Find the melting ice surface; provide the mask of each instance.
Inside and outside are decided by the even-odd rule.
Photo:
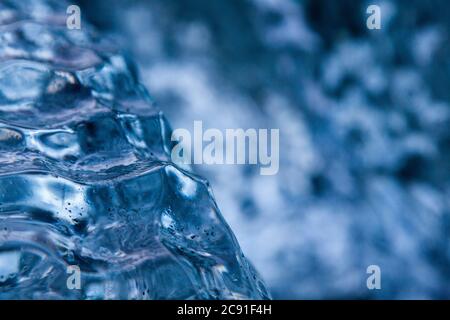
[[[65,28],[65,5],[57,1],[0,1],[0,299],[102,299],[269,298],[263,282],[243,255],[233,234],[219,212],[207,182],[170,163],[170,130],[163,116],[156,110],[144,89],[138,84],[129,64],[110,43],[101,39],[84,23],[82,32]],[[81,289],[70,289],[67,285],[69,266],[78,266],[81,271]]]

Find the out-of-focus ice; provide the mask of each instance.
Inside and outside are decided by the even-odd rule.
[[[448,248],[450,161],[449,103],[450,63],[449,29],[450,11],[447,1],[379,1],[382,12],[382,30],[366,30],[366,8],[372,1],[263,0],[241,1],[136,1],[135,6],[120,7],[111,23],[104,26],[139,41],[129,44],[141,67],[143,81],[150,87],[175,127],[191,128],[194,120],[203,120],[205,128],[280,128],[280,170],[278,176],[262,177],[251,167],[223,166],[201,166],[197,168],[213,182],[218,203],[245,250],[267,281],[275,297],[294,298],[449,298],[450,256]],[[382,273],[382,290],[368,290],[366,268],[373,264],[379,265]]]

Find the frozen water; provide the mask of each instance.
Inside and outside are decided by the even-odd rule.
[[[101,39],[84,23],[82,31],[65,28],[65,5],[59,1],[1,1],[0,7],[0,299],[101,299],[270,298],[263,282],[241,251],[235,237],[221,215],[206,181],[170,163],[170,129],[167,122],[154,106],[149,96],[137,81],[131,65],[108,40]],[[77,266],[81,272],[81,288],[73,289],[68,284],[70,266]]]

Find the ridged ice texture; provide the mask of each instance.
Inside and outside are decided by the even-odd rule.
[[[84,22],[80,31],[65,28],[65,5],[58,1],[0,1],[0,299],[104,299],[269,298],[268,293],[258,275],[243,255],[235,238],[219,212],[207,182],[179,168],[170,162],[170,130],[163,116],[156,110],[146,92],[138,83],[130,65],[111,44],[101,39]],[[69,290],[67,266],[77,265],[81,270],[81,289]]]

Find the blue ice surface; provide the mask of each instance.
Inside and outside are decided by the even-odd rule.
[[[1,1],[0,7],[0,70],[0,299],[252,299],[271,298],[262,280],[243,254],[233,234],[219,211],[208,183],[191,173],[179,168],[170,161],[170,127],[139,82],[130,64],[112,43],[100,37],[86,24],[79,30],[68,30],[65,25],[65,4],[58,1]],[[71,286],[73,265],[80,270],[80,288]]]
[[[132,5],[122,1],[85,0],[84,11],[102,30],[125,35],[124,46],[128,46],[140,67],[142,81],[148,86],[174,128],[192,128],[193,121],[201,119],[205,128],[280,128],[280,169],[278,175],[263,177],[251,166],[199,165],[196,169],[212,183],[218,204],[246,254],[262,275],[275,298],[300,299],[449,299],[450,259],[449,241],[450,211],[450,44],[450,2],[442,0],[408,2],[393,0],[379,1],[382,22],[380,30],[368,30],[366,9],[373,1],[288,0],[198,1],[135,0]],[[367,267],[377,264],[381,270],[381,290],[369,290]]]

